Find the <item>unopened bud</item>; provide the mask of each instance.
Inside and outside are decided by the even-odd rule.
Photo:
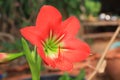
[[[0,63],[4,63],[15,59],[24,55],[21,51],[20,53],[0,53]]]
[[[5,62],[7,58],[8,54],[6,53],[0,53],[0,63]]]

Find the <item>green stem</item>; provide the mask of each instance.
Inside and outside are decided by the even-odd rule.
[[[30,68],[32,76],[32,80],[40,80],[40,73],[39,72],[41,71],[38,72],[37,68],[36,68],[32,66],[30,66]]]
[[[3,58],[5,59],[0,59],[0,63],[4,63],[10,61],[11,61],[20,57],[24,55],[23,52],[18,52],[20,53],[8,53],[10,54],[6,53],[2,53],[3,54],[7,56],[5,57]],[[0,53],[0,54],[1,54],[1,53]]]
[[[26,39],[25,41],[22,37],[22,41],[24,54],[28,62],[31,72],[32,76],[32,80],[40,80],[40,73],[41,63],[41,59],[37,53],[36,50],[36,46],[32,52],[29,47],[29,46],[26,41]]]
[[[40,60],[36,63],[29,64],[32,76],[32,80],[40,80],[40,74],[41,64],[41,60]],[[39,63],[38,64],[38,62],[39,62]],[[36,65],[37,65],[37,66],[36,67]]]

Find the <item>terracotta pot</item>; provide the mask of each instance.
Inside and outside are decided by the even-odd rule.
[[[120,59],[112,59],[107,61],[106,72],[112,79],[113,80],[120,80]]]
[[[120,47],[117,47],[117,48],[110,50],[109,51],[107,55],[108,59],[107,60],[106,72],[112,79],[113,80],[120,80]]]

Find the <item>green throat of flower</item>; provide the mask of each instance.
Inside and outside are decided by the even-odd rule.
[[[51,33],[53,32],[50,32],[50,35],[43,44],[45,53],[45,55],[51,58],[52,59],[58,58],[58,55],[60,52],[59,53],[61,46],[62,48],[62,44],[61,40],[63,39],[64,35],[63,35],[58,38]]]

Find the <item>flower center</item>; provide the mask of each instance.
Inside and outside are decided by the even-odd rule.
[[[61,36],[57,38],[55,35],[54,36],[52,31],[50,31],[50,35],[49,36],[45,41],[46,42],[43,42],[44,49],[45,53],[45,55],[50,57],[52,59],[58,58],[59,50],[62,45],[62,42],[61,41],[64,37],[64,35]]]

